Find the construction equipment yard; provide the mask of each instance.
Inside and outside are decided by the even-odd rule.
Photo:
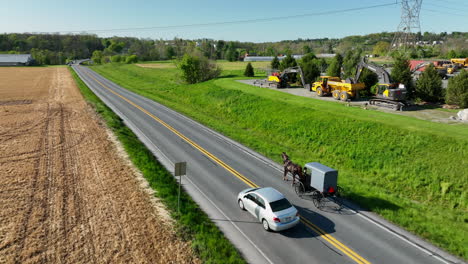
[[[259,86],[259,88],[264,88],[274,90],[299,96],[340,103],[346,106],[366,108],[370,110],[376,110],[401,115],[409,116],[425,120],[444,123],[456,123],[460,121],[455,121],[449,118],[453,116],[456,116],[456,112],[441,111],[436,109],[417,109],[417,111],[396,111],[392,109],[384,107],[378,107],[368,104],[369,101],[366,99],[355,99],[348,103],[338,101],[331,96],[325,97],[327,96],[321,97],[315,93],[301,87],[297,87],[285,88],[278,89],[274,87],[269,87],[265,85],[261,86],[257,85],[264,79],[251,79],[249,80],[238,80],[239,82],[255,86]]]
[[[105,128],[91,107],[87,105],[79,91],[68,69],[64,67],[35,68],[0,68],[0,143],[0,201],[0,263],[196,263],[200,262],[193,254],[189,243],[176,238],[172,221],[161,202],[155,199],[146,182],[129,161],[113,134]]]

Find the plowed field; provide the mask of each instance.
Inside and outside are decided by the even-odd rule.
[[[193,254],[188,243],[182,241],[174,235],[170,219],[161,203],[152,197],[151,193],[141,176],[131,165],[116,141],[95,115],[94,111],[85,103],[67,68],[0,68],[0,263],[200,263]]]

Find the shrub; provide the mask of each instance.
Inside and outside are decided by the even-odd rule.
[[[459,75],[450,79],[448,85],[446,92],[446,102],[449,104],[454,104],[459,106],[462,108],[468,108],[468,71],[462,70]]]
[[[253,77],[254,75],[254,69],[250,62],[249,62],[246,67],[244,72],[244,76],[249,77]]]
[[[125,61],[125,63],[129,64],[138,62],[138,58],[137,55],[131,55],[127,57]]]
[[[103,64],[112,62],[111,61],[110,56],[103,56],[101,60],[102,65]]]
[[[182,77],[185,82],[192,84],[197,83],[212,79],[217,77],[221,73],[221,69],[214,63],[210,61],[202,55],[195,55],[185,54],[182,59],[177,66],[182,70]]]
[[[111,57],[111,62],[117,63],[122,61],[122,56],[120,55],[115,55]]]
[[[433,64],[430,64],[425,70],[422,74],[420,78],[417,82],[416,89],[415,89],[417,97],[427,102],[434,102],[432,103],[440,102],[443,98],[442,81],[438,73]]]

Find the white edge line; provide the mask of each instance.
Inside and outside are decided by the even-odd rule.
[[[128,126],[140,132],[139,134],[146,139],[145,141],[152,146],[153,150],[158,154],[162,156],[163,161],[159,160],[162,164],[172,175],[173,173],[169,170],[174,164],[148,137],[137,127],[131,122],[129,120],[126,115],[124,115],[121,111],[117,110],[115,106],[111,102],[108,107],[115,108],[113,111],[117,112]],[[219,207],[210,199],[208,197],[189,177],[185,177],[199,192],[201,194],[235,227],[257,250],[269,263],[274,264],[258,246],[238,227]],[[93,89],[93,91],[97,96],[97,94]],[[104,101],[108,101],[105,98]]]
[[[166,106],[158,103],[164,108],[171,112],[188,121],[193,124],[195,124],[218,138],[219,139],[239,149],[250,156],[275,169],[281,172],[281,171],[276,164],[271,164],[272,161],[268,160],[268,157],[266,160],[258,156],[256,151],[255,154],[251,153],[249,148],[241,144],[230,139],[216,131],[213,130],[178,112],[173,110]],[[404,241],[425,253],[430,256],[437,259],[442,262],[448,264],[457,263],[455,262],[449,262],[442,257],[435,253],[414,242],[402,235],[388,227],[353,209],[345,205],[344,206],[348,209],[354,212],[362,218]],[[208,200],[230,221],[233,226],[241,232],[243,236],[247,238],[262,255],[271,263],[272,263],[256,245],[225,215],[193,182],[191,182],[207,200]],[[165,155],[153,144],[160,154]],[[154,103],[154,101],[148,98],[144,97],[144,98]]]
[[[255,247],[258,251],[269,263],[273,264],[273,263],[266,255],[261,249],[259,249],[257,245],[234,223],[211,199],[209,199],[205,193],[201,191],[197,185],[191,181],[189,177],[187,177],[187,179],[203,196],[230,222],[246,239]]]
[[[156,102],[163,108],[167,111],[179,116],[179,118],[183,119],[197,126],[216,137],[220,140],[232,146],[237,148],[248,155],[256,159],[262,163],[281,172],[283,172],[276,163],[244,145],[231,139],[220,133],[198,122],[160,103]],[[356,210],[355,210],[345,205],[344,206],[348,209],[354,212],[361,217],[371,223],[390,233],[425,253],[429,256],[435,258],[444,263],[448,264],[457,263],[445,259],[438,254],[412,241],[408,238],[394,230],[376,221]],[[142,97],[146,100],[151,102],[155,102],[155,101],[145,97]]]

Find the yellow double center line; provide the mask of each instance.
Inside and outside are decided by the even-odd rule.
[[[86,72],[85,74],[99,84],[104,88],[122,99],[141,111],[162,125],[181,138],[194,147],[202,153],[210,158],[252,188],[261,187],[240,173],[235,170],[224,162],[215,156],[181,133],[165,122],[140,106],[118,93],[111,89],[107,86]],[[363,264],[370,264],[370,262],[365,259],[349,248],[343,244],[314,224],[305,218],[300,215],[301,222],[307,226],[325,240],[355,261],[356,263]]]

